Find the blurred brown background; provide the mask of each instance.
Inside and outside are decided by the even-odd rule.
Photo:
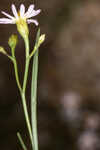
[[[20,4],[24,3],[27,9],[30,4],[35,3],[36,5],[36,9],[41,8],[42,10],[41,14],[37,17],[40,23],[41,33],[46,33],[46,40],[44,44],[40,47],[39,64],[38,96],[38,122],[39,144],[39,150],[100,150],[100,1],[98,0],[35,0],[34,2],[30,0],[4,0],[0,2],[0,10],[3,10],[11,14],[11,4],[13,3],[19,8]],[[22,108],[20,96],[16,84],[14,75],[13,66],[8,58],[0,54],[0,150],[22,150],[16,135],[16,131],[20,131],[24,138],[28,146],[29,150],[31,149],[30,146]],[[0,45],[4,46],[10,54],[10,50],[7,43],[9,36],[13,33],[17,33],[15,25],[0,25]],[[24,45],[23,41],[19,35],[19,43],[16,49],[16,56],[18,60],[18,64],[20,69],[20,75],[21,81],[23,77],[24,63]],[[29,28],[30,28],[30,44],[32,49],[37,29],[32,23]],[[29,82],[27,90],[27,102],[30,108],[30,93],[31,71],[29,73]],[[31,69],[32,62],[30,65],[30,71]],[[4,17],[1,14],[0,17]]]

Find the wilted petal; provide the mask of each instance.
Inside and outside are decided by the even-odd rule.
[[[17,20],[18,18],[18,14],[16,8],[14,4],[12,4],[12,11],[13,13],[16,18]]]
[[[42,11],[40,9],[35,11],[34,9],[27,17],[28,18],[29,18],[33,17],[37,15]]]
[[[23,17],[25,12],[25,8],[24,4],[21,4],[20,9],[20,16]]]
[[[37,20],[31,19],[27,19],[27,23],[29,23],[27,24],[34,23],[37,27],[38,25],[39,24]]]
[[[34,5],[33,4],[29,6],[28,10],[25,14],[25,16],[27,19],[29,15],[30,15],[34,9]]]
[[[14,24],[14,21],[10,19],[4,18],[0,18],[0,24]]]
[[[14,17],[13,17],[7,13],[3,11],[0,12],[9,18],[12,19],[14,19]]]

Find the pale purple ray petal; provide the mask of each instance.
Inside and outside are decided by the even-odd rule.
[[[12,19],[14,19],[14,17],[3,11],[0,12],[9,18]]]
[[[37,20],[31,19],[27,19],[27,23],[29,23],[27,24],[34,23],[37,27],[38,25],[39,24]]]
[[[16,8],[14,4],[12,4],[12,11],[14,15],[16,18],[17,20],[19,18],[18,15]]]
[[[41,9],[35,11],[34,9],[27,17],[28,18],[29,18],[33,17],[37,15],[41,12]]]
[[[33,4],[29,6],[28,10],[25,14],[26,19],[30,13],[31,14],[34,9],[34,5]]]
[[[20,9],[20,16],[23,17],[25,12],[25,8],[24,4],[21,4]]]
[[[5,18],[0,18],[0,24],[14,24],[15,22],[13,20]]]

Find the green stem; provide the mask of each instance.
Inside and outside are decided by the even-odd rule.
[[[23,149],[26,150],[27,150],[27,148],[19,132],[18,131],[17,136]]]
[[[21,92],[22,103],[23,105],[24,112],[26,123],[28,130],[31,142],[32,143],[33,143],[32,140],[32,132],[30,123],[29,116],[26,103],[25,93]]]
[[[25,42],[26,54],[25,68],[24,78],[23,85],[23,91],[25,94],[27,82],[28,75],[29,65],[30,61],[29,54],[29,41],[28,37],[23,41]]]
[[[22,100],[23,109],[24,109],[24,115],[25,115],[26,125],[27,125],[28,130],[31,142],[32,143],[33,140],[32,140],[32,130],[31,130],[30,120],[29,119],[28,109],[27,109],[26,98],[25,98],[25,91],[23,92],[20,84],[20,82],[19,83],[18,68],[17,68],[17,62],[16,62],[16,59],[14,55],[13,56],[14,59],[13,58],[14,70],[15,70],[15,77],[16,77],[17,86],[18,86]],[[20,139],[21,140],[21,139]],[[21,142],[21,141],[20,142]]]
[[[12,57],[11,56],[14,67],[15,74],[16,82],[20,92],[22,91],[21,85],[19,80],[18,69],[16,60],[15,53],[14,54],[15,50],[16,49],[12,48],[11,47]],[[8,55],[8,57],[9,57],[9,56]]]
[[[25,70],[23,84],[22,92],[21,93],[22,101],[24,112],[25,117],[28,130],[29,133],[32,146],[33,147],[32,132],[31,125],[28,112],[26,101],[25,95],[27,82],[28,74],[30,60],[29,55],[29,41],[28,37],[24,39],[26,51],[26,57],[25,66]]]
[[[14,68],[15,72],[15,76],[17,84],[18,87],[20,92],[22,91],[22,90],[19,79],[18,73],[18,69],[16,59],[17,58],[13,59]]]
[[[38,48],[38,45],[36,44],[33,50],[29,56],[31,58],[35,53]]]

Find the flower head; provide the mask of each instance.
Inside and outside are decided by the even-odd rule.
[[[24,39],[25,40],[28,36],[29,32],[27,24],[33,23],[37,26],[38,25],[38,21],[34,19],[30,19],[30,18],[35,16],[39,14],[41,11],[40,9],[36,10],[34,10],[34,6],[33,4],[29,6],[29,7],[26,13],[25,12],[25,8],[24,4],[21,4],[20,6],[20,10],[17,12],[16,8],[14,4],[12,4],[11,8],[14,16],[12,16],[7,13],[3,11],[0,12],[6,16],[8,17],[6,18],[0,18],[0,24],[15,24],[17,25],[17,29],[20,34]]]
[[[33,19],[30,19],[30,18],[35,16],[39,14],[41,11],[40,9],[36,10],[34,10],[34,5],[33,4],[29,6],[29,7],[26,13],[25,12],[25,8],[24,4],[21,4],[20,6],[20,10],[17,12],[16,8],[14,4],[12,4],[11,8],[14,16],[9,15],[9,14],[3,11],[0,12],[5,15],[7,18],[0,18],[0,24],[17,24],[18,22],[22,22],[23,21],[29,23],[27,24],[34,23],[37,27],[38,23],[37,20]]]

